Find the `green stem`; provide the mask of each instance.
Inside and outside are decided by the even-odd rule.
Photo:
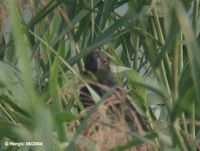
[[[180,35],[180,39],[179,52],[179,61],[178,66],[179,64],[178,69],[178,74],[180,75],[182,71],[183,67],[183,43],[182,45],[183,41],[183,34],[181,31]]]
[[[195,124],[193,124],[193,121],[195,121],[195,101],[193,101],[192,106],[191,117],[192,121],[190,127],[190,132],[192,135],[194,139],[195,137]]]
[[[173,128],[172,128],[174,132],[173,135],[174,133],[175,137],[174,139],[176,139],[178,141],[179,145],[180,146],[182,151],[188,151],[187,146],[186,146],[182,136],[181,135],[181,134],[178,127],[178,121],[176,120],[173,124]]]
[[[195,35],[196,37],[198,25],[198,16],[199,4],[199,0],[194,0],[194,7],[193,11],[194,9],[193,14],[193,27]]]
[[[162,62],[161,60],[161,64],[160,73],[162,77],[162,81],[164,81],[164,84],[166,88],[168,96],[172,95],[171,94],[170,92],[169,79],[167,77],[167,72],[170,76],[171,74],[171,70],[169,58],[168,54],[166,53],[164,58]],[[158,37],[158,39],[163,46],[165,43],[164,37],[162,31],[161,26],[160,24],[158,15],[156,10],[154,6],[152,10],[153,16],[153,20],[151,22],[152,27],[153,31],[155,37]],[[170,104],[172,105],[172,100],[170,100]]]
[[[169,97],[170,93],[170,90],[168,80],[166,74],[166,72],[163,61],[162,60],[160,66],[159,71],[156,72],[157,76],[161,75],[161,79],[163,79],[160,81],[163,81],[165,89],[167,89],[168,95]],[[156,29],[155,23],[153,19],[151,18],[150,17],[150,22],[153,35],[155,38],[158,38],[158,35]],[[171,105],[171,100],[170,103]]]
[[[134,69],[137,69],[135,70],[139,69],[138,66],[138,57],[139,43],[139,36],[137,36],[136,40],[135,49],[134,47],[135,52],[134,61],[134,66],[133,64]]]
[[[177,35],[176,38],[175,47],[173,53],[172,65],[173,73],[173,78],[172,76],[173,80],[172,84],[173,86],[173,103],[175,103],[177,101],[178,97],[178,84],[179,80],[178,82],[179,78],[178,80],[179,74],[178,76],[179,68],[178,70],[179,64],[178,66],[179,62],[179,40],[178,42],[179,37]]]
[[[198,20],[198,16],[199,4],[199,0],[194,0],[194,4],[193,15],[193,27],[195,38],[197,34]],[[192,121],[195,121],[195,102],[194,100],[192,106],[191,117]],[[193,137],[195,138],[195,125],[193,124],[191,124],[190,131]]]
[[[184,112],[183,114],[182,112],[181,116],[183,124],[184,131],[188,134],[189,134],[187,126],[187,122],[185,116]]]
[[[92,29],[91,27],[92,33],[91,34],[93,35],[91,35],[93,40],[94,36],[94,31],[95,19],[94,12],[92,12],[91,15],[91,19]],[[94,8],[94,4],[93,0],[91,0],[91,10],[95,9]]]
[[[164,37],[162,33],[162,30],[160,24],[158,15],[156,10],[154,6],[152,10],[153,15],[153,19],[155,26],[157,32],[158,38],[162,45],[166,44],[165,43]]]

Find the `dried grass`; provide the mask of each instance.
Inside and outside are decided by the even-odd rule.
[[[1,2],[0,5],[0,45],[2,43],[3,39],[3,32],[5,24],[5,21],[7,17],[7,13],[5,7]]]
[[[134,111],[127,107],[125,104],[126,97],[125,96],[122,92],[117,90],[105,100],[103,102],[98,108],[96,112],[91,116],[86,126],[82,131],[82,132],[78,140],[82,140],[81,143],[84,140],[87,140],[79,146],[81,151],[85,151],[88,150],[88,146],[89,146],[88,140],[90,140],[89,142],[93,144],[95,144],[95,150],[104,151],[106,151],[112,149],[112,148],[117,146],[126,145],[130,140],[135,139],[128,132],[132,131],[131,130],[129,125],[125,119],[125,114],[129,114],[129,118],[130,116],[132,121],[135,125],[136,129],[137,130],[133,132],[139,135],[139,136],[143,136],[146,132],[143,129],[137,118],[136,111]],[[149,150],[149,146],[146,142],[137,146],[133,147],[128,150],[132,151],[145,151]]]

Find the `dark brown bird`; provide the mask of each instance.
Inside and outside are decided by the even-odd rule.
[[[127,131],[131,131],[140,135],[144,135],[147,131],[146,126],[142,117],[136,110],[132,104],[127,98],[122,90],[117,85],[114,80],[113,76],[110,70],[110,65],[108,59],[104,53],[98,50],[96,50],[87,55],[85,60],[85,64],[86,74],[91,77],[92,80],[88,83],[89,85],[100,97],[105,98],[99,107],[99,111],[92,117],[91,121],[94,121],[87,125],[86,135],[92,135],[89,130],[94,124],[94,122],[104,124],[108,123],[119,128],[122,127],[126,128]],[[80,100],[85,108],[91,107],[95,105],[95,102],[92,97],[88,89],[85,85],[80,85]],[[148,145],[142,145],[142,144],[133,149],[135,150],[140,151],[148,151]],[[106,119],[101,118],[102,110],[105,110],[106,116],[107,114],[109,120],[104,120]],[[106,131],[104,126],[104,128],[102,128],[104,132]],[[120,125],[120,121],[123,121]]]
[[[95,51],[89,54],[88,54],[85,60],[85,70],[86,68],[85,74],[89,76],[89,77],[93,77],[92,82],[90,82],[90,86],[98,95],[102,97],[104,92],[100,86],[99,85],[99,84],[110,87],[114,87],[115,85],[112,75],[110,71],[110,67],[109,65],[108,58],[100,51]],[[92,99],[88,89],[85,86],[81,88],[81,90],[80,99],[84,107],[89,107],[93,105],[94,105],[94,100]]]

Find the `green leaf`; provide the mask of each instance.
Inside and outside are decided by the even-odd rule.
[[[6,92],[7,90],[7,94],[6,95],[13,101],[13,100],[17,102],[12,102],[15,104],[16,103],[23,108],[28,111],[29,109],[27,108],[30,104],[28,99],[27,92],[24,87],[24,81],[23,83],[21,76],[22,78],[22,73],[14,66],[6,62],[0,62],[0,83],[2,83],[2,87],[5,91]]]
[[[79,118],[78,115],[75,114],[70,112],[60,112],[62,113],[58,113],[54,118],[56,119],[54,120],[60,123],[65,122],[70,122],[74,120],[77,120]]]
[[[136,98],[140,98],[140,99],[144,104],[146,101],[146,99],[147,95],[146,90],[145,88],[138,85],[137,83],[143,83],[143,81],[141,77],[139,75],[135,70],[131,69],[131,70],[125,72],[126,75],[128,79],[128,83],[129,81],[128,85],[131,89],[131,91]]]

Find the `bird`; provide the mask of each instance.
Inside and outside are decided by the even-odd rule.
[[[104,98],[98,108],[97,112],[91,118],[91,122],[89,122],[85,131],[84,134],[90,136],[94,135],[92,139],[94,140],[98,138],[94,133],[94,129],[96,129],[95,132],[100,131],[99,125],[103,124],[102,132],[97,134],[106,133],[104,132],[110,133],[112,129],[106,130],[105,125],[110,126],[118,126],[118,128],[123,127],[134,133],[141,135],[145,135],[148,130],[143,118],[137,111],[122,89],[118,85],[115,81],[112,73],[110,67],[110,63],[108,58],[105,53],[98,49],[88,54],[85,59],[85,70],[84,74],[90,77],[88,84],[95,92],[97,94],[102,98]],[[87,86],[83,84],[79,85],[80,93],[79,97],[82,104],[85,109],[89,109],[95,106],[95,101],[90,93]],[[141,144],[142,145],[136,146],[135,150],[140,151],[145,151],[149,150],[149,147],[146,143],[145,145]],[[106,142],[104,139],[101,143],[101,146],[103,143],[111,146],[110,139],[109,141],[105,135]],[[116,131],[110,134],[111,135],[116,135]],[[109,148],[103,148],[103,150],[111,149]],[[122,137],[120,132],[120,137],[125,138],[125,135]],[[97,122],[99,124],[93,124]]]

